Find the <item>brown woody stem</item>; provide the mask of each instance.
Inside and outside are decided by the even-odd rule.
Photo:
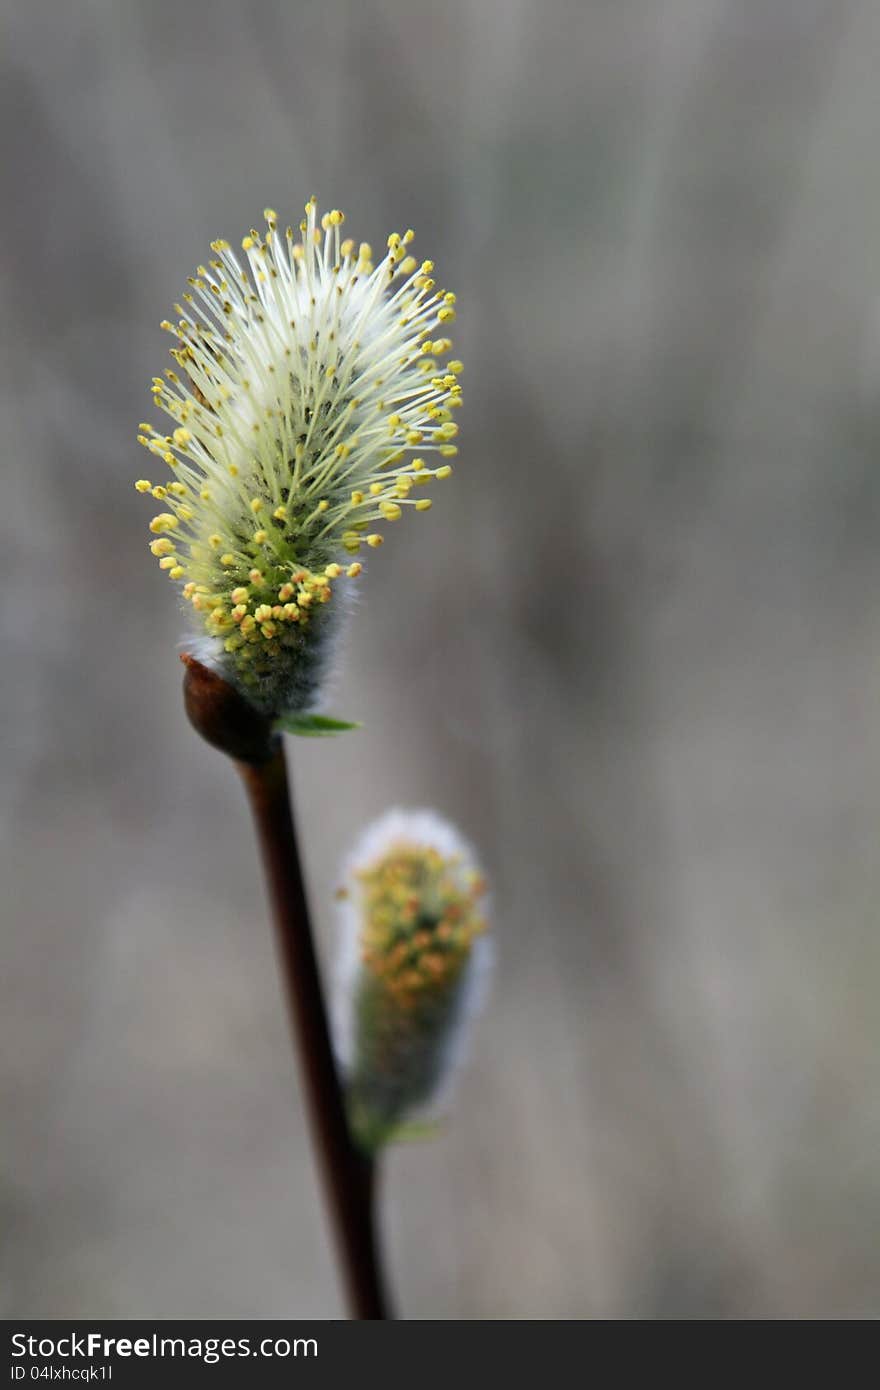
[[[283,745],[270,726],[221,678],[190,657],[183,658],[188,668],[183,687],[187,712],[197,731],[233,758],[249,799],[261,853],[275,928],[280,962],[320,1170],[351,1313],[357,1319],[387,1319],[389,1315],[374,1223],[374,1161],[359,1151],[351,1139],[339,1077],[333,1051],[296,840]]]

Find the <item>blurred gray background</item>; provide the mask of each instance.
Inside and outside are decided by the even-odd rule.
[[[2,1316],[338,1316],[341,1310],[302,1115],[246,806],[230,767],[187,729],[180,702],[179,612],[147,549],[149,506],[132,491],[143,461],[134,437],[167,348],[158,326],[214,236],[241,237],[268,202],[295,220],[307,195],[346,209],[352,235],[374,242],[409,224],[460,298],[455,348],[466,362],[460,465],[427,519],[400,527],[370,566],[333,708],[366,724],[355,737],[291,748],[310,885],[329,960],[337,861],[362,824],[392,803],[436,805],[480,845],[494,886],[499,970],[471,1063],[441,1139],[395,1150],[385,1167],[384,1219],[401,1312],[409,1318],[807,1316],[880,1312],[880,939],[876,928],[880,879],[880,96],[880,8],[869,0],[292,0],[75,0],[2,0],[1,288],[2,630]]]

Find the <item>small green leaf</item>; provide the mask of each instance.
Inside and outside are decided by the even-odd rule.
[[[359,723],[345,721],[314,713],[304,712],[283,716],[276,720],[274,725],[275,731],[283,731],[297,736],[308,737],[329,737],[362,727]]]
[[[405,1121],[393,1128],[387,1136],[386,1142],[392,1143],[411,1142],[416,1142],[434,1137],[442,1131],[442,1125],[437,1121],[421,1120],[423,1121]]]

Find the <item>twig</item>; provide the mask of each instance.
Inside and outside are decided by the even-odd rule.
[[[385,1319],[389,1317],[376,1235],[374,1209],[374,1162],[355,1147],[350,1135],[329,1029],[304,887],[291,808],[283,744],[263,718],[225,681],[191,657],[183,656],[187,669],[184,684],[185,704],[192,724],[209,742],[231,755],[242,779],[253,814],[275,927],[281,968],[302,1072],[314,1141],[350,1308],[356,1319]]]

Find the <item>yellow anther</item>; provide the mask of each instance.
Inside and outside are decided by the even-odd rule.
[[[193,582],[189,582],[184,587],[182,592],[184,597],[188,600],[192,599],[193,595],[195,594],[196,586]]]
[[[399,414],[395,413],[388,417],[388,421],[387,421],[389,428],[393,431],[402,425],[402,418]]]
[[[336,562],[326,565],[324,572],[327,578],[334,579],[338,577],[342,572],[342,567]]]
[[[442,457],[455,457],[458,453],[458,446],[451,444],[444,444],[438,449]]]
[[[254,568],[249,571],[249,579],[252,584],[257,587],[262,587],[264,581],[264,577],[261,571],[256,568]]]
[[[373,254],[371,244],[364,242],[360,243],[358,255],[360,260],[365,261],[371,260]]]
[[[258,623],[262,623],[268,620],[272,615],[272,606],[265,604],[261,604],[255,609],[254,614],[255,619]]]
[[[239,622],[243,619],[247,612],[246,604],[236,604],[231,611],[231,616],[234,622]]]
[[[343,533],[341,540],[344,547],[349,553],[357,553],[360,547],[361,541],[360,537],[357,532],[349,530]]]
[[[341,243],[340,250],[343,257],[351,257],[354,250],[354,241],[351,239],[346,239]]]
[[[369,490],[372,496],[377,496],[384,492],[385,486],[381,483],[376,482],[370,485]]]
[[[230,597],[234,603],[238,604],[246,602],[249,596],[249,591],[247,587],[240,586],[231,591]]]
[[[208,543],[212,549],[219,549],[222,544],[222,538],[219,534],[215,533],[208,537]]]
[[[383,537],[379,534],[374,533],[366,536],[366,543],[372,548],[376,548],[383,544]]]
[[[176,565],[169,570],[169,577],[173,580],[179,580],[184,576],[185,570],[183,566],[179,565]]]
[[[164,556],[159,561],[159,568],[163,570],[168,570],[177,564],[177,556]]]
[[[255,515],[264,507],[264,502],[262,498],[258,497],[253,497],[250,502],[250,508]]]
[[[283,603],[293,598],[295,591],[294,587],[291,583],[287,582],[278,589],[278,597]]]
[[[316,510],[319,512],[325,512],[328,510],[330,503],[326,500],[322,500],[318,502]]]
[[[415,258],[411,256],[407,256],[402,262],[400,268],[401,272],[407,275],[411,275],[417,266],[417,262]]]
[[[241,241],[242,248],[245,252],[252,250],[255,244],[254,239],[250,236],[245,236]]]
[[[182,426],[173,431],[173,441],[179,446],[185,446],[192,438],[190,431]]]
[[[413,429],[407,433],[407,443],[412,446],[419,444],[423,440],[423,435],[421,431],[417,429]]]
[[[287,519],[287,511],[285,506],[281,505],[272,513],[275,520],[283,521]]]
[[[170,539],[164,537],[150,543],[150,550],[153,555],[157,557],[169,555],[174,552],[174,546]]]
[[[415,503],[415,511],[428,511],[432,506],[432,500],[428,498],[421,499]]]
[[[416,458],[412,460],[411,466],[413,471],[417,472],[422,470],[426,467],[425,462],[422,458]]]
[[[438,320],[443,323],[451,322],[455,320],[456,316],[455,309],[449,306],[445,306],[440,308],[437,314]]]
[[[330,224],[333,226],[338,226],[342,225],[345,219],[343,212],[337,209],[335,209],[330,212],[329,217]]]
[[[246,634],[253,631],[256,627],[256,622],[254,617],[252,614],[248,614],[241,620],[241,629],[242,633]]]
[[[277,224],[278,216],[276,211],[267,207],[264,211],[263,215],[268,224],[273,227]]]
[[[398,504],[388,501],[384,501],[379,504],[379,510],[386,519],[390,521],[394,521],[400,518],[402,514],[402,510]]]
[[[447,371],[453,375],[457,375],[464,371],[464,364],[459,360],[452,360],[447,363]]]
[[[237,465],[233,463],[228,466],[228,471],[230,476],[234,478],[239,475],[239,469]]]
[[[351,493],[351,501],[352,505],[357,506],[361,505],[365,499],[364,492],[357,490]]]
[[[434,262],[430,260],[426,260],[422,262],[420,269],[422,274],[429,275],[434,271]]]
[[[393,250],[399,246],[401,241],[401,236],[397,233],[391,233],[387,239],[387,244],[388,248]]]
[[[164,531],[176,529],[179,525],[178,518],[168,513],[163,513],[158,515],[151,520],[149,528],[154,534],[158,534]]]
[[[140,493],[146,493],[151,491],[152,485],[149,480],[141,479],[135,482],[135,489]]]
[[[456,296],[453,292],[449,292],[444,295],[444,302],[449,305],[454,305],[456,302]]]
[[[444,479],[448,477],[452,474],[453,470],[450,465],[443,465],[436,469],[434,476],[439,479]]]
[[[349,578],[356,578],[362,571],[363,567],[360,562],[354,562],[347,567],[346,573]]]
[[[297,606],[293,603],[286,603],[283,609],[284,618],[291,621],[297,621],[300,615]]]
[[[220,556],[220,563],[225,566],[232,566],[235,562],[235,556],[231,553],[228,552]]]
[[[261,545],[265,543],[268,539],[268,533],[263,529],[255,531],[253,539],[256,544]]]
[[[162,456],[165,463],[170,467],[178,467],[179,462],[175,455],[169,452],[165,452]]]

